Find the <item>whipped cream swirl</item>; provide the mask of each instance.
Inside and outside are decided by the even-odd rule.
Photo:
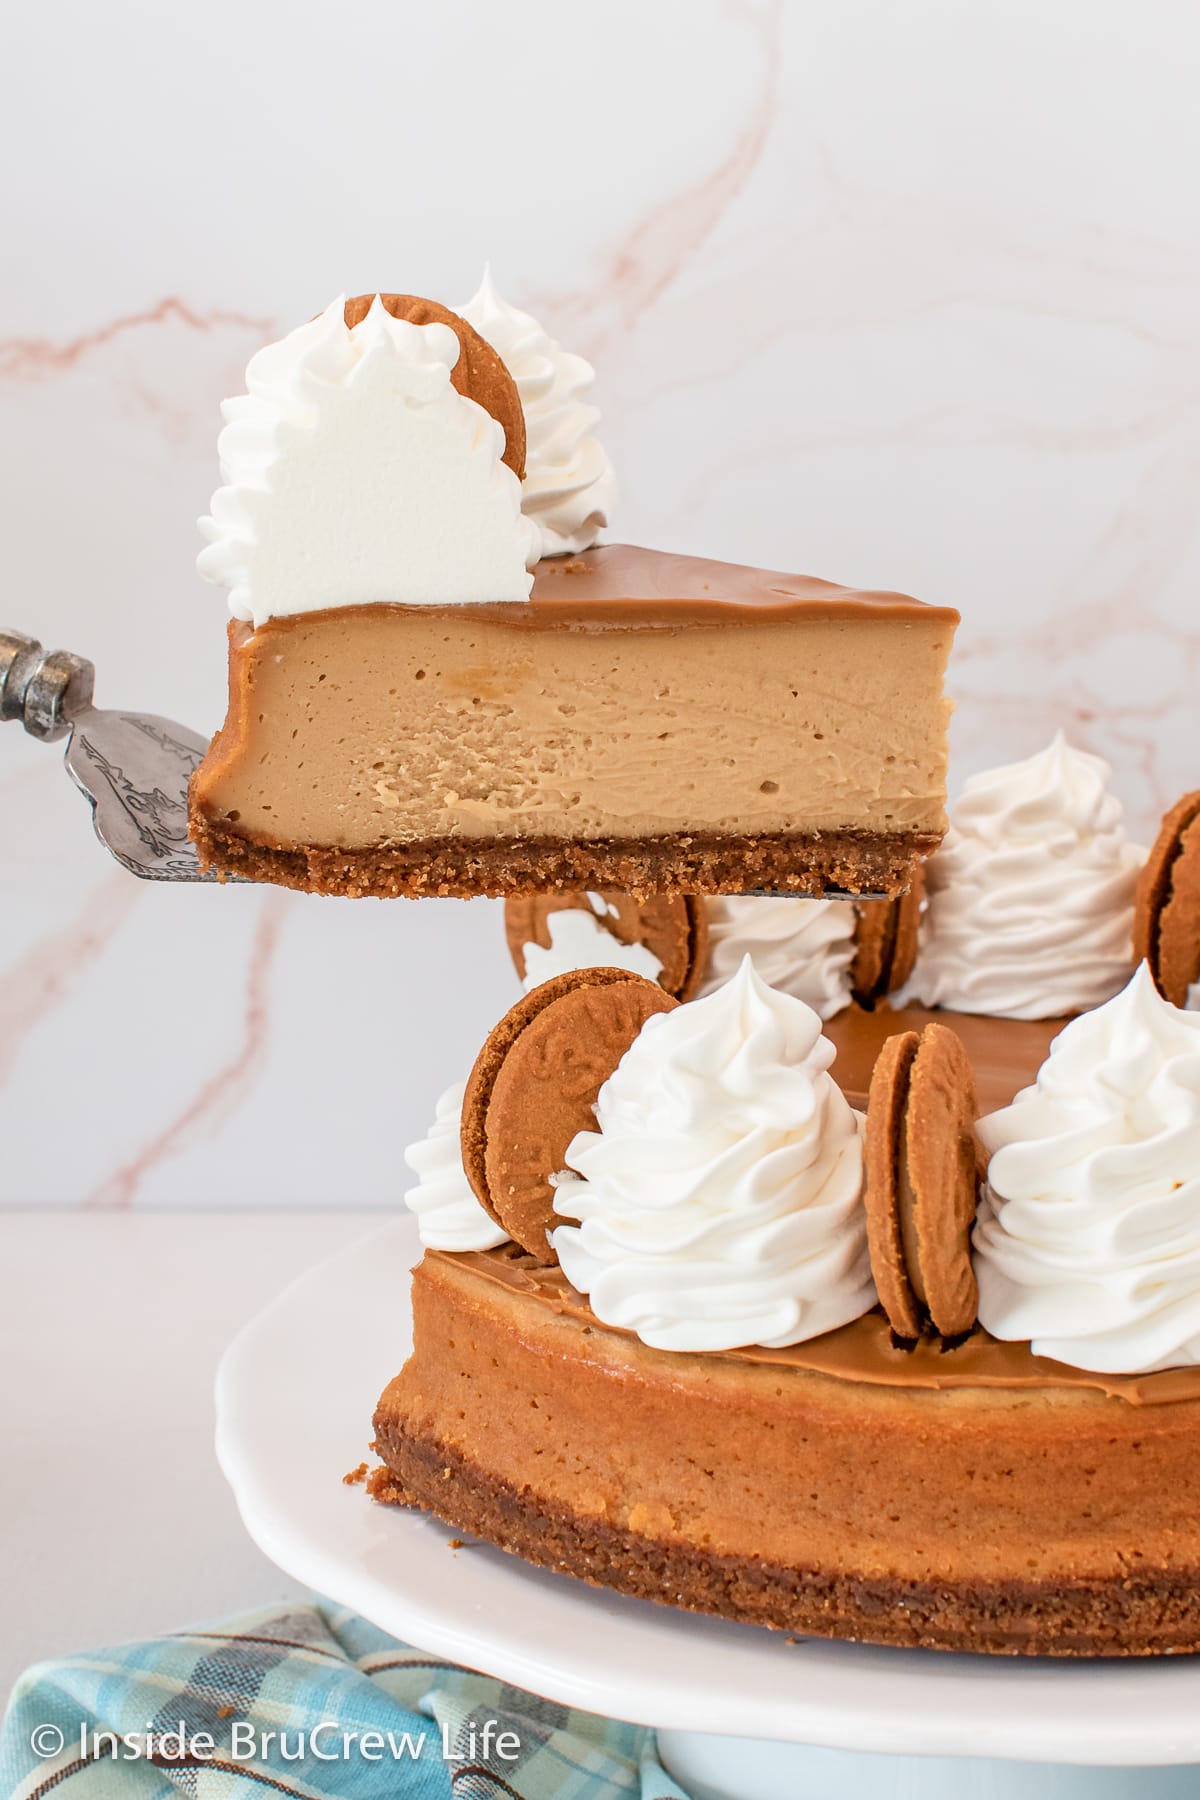
[[[927,867],[928,900],[914,975],[892,1002],[896,1006],[912,1003],[1017,1019],[1051,1018],[1098,1006],[1119,991],[1131,974],[1133,909],[1137,875],[1147,853],[1126,839],[1120,802],[1108,791],[1110,768],[1100,757],[1069,747],[1060,731],[1048,748],[1028,760],[971,777],[954,809],[946,839]]]
[[[416,1216],[421,1243],[427,1248],[455,1252],[488,1250],[508,1241],[507,1233],[484,1211],[469,1184],[463,1166],[461,1148],[461,1114],[466,1082],[460,1082],[447,1089],[437,1101],[434,1121],[424,1139],[406,1149],[403,1157],[419,1181],[404,1194],[405,1203]]]
[[[442,323],[419,325],[393,317],[377,297],[362,322],[348,329],[341,297],[315,319],[257,353],[246,368],[247,394],[223,403],[225,425],[218,442],[223,482],[199,528],[209,541],[197,560],[202,576],[229,589],[232,616],[252,622],[331,607],[377,603],[439,604],[527,601],[540,545],[539,534],[521,512],[521,483],[503,462],[504,430],[483,407],[455,391],[450,376],[460,352],[456,332]]]
[[[980,1320],[997,1338],[1031,1340],[1034,1351],[1081,1368],[1106,1373],[1137,1373],[1200,1361],[1200,1016],[1173,1007],[1158,994],[1145,963],[1118,997],[1069,1024],[1055,1040],[1035,1085],[978,1124],[979,1136],[992,1156],[975,1236]]]
[[[648,1345],[676,1351],[718,1351],[751,1344],[776,1347],[816,1337],[864,1314],[875,1301],[866,1243],[860,1122],[827,1072],[835,1054],[814,1011],[800,1000],[767,988],[746,956],[733,980],[710,996],[649,1020],[598,1095],[597,1132],[579,1132],[567,1150],[568,1171],[556,1178],[555,1210],[580,1224],[559,1226],[550,1234],[565,1273],[604,1323],[633,1330]]]
[[[561,974],[583,968],[602,967],[623,968],[651,980],[657,980],[663,969],[661,961],[647,946],[639,942],[623,943],[603,923],[610,909],[601,894],[590,891],[587,895],[592,911],[586,912],[581,908],[562,908],[549,914],[546,921],[551,943],[549,949],[531,941],[523,946],[525,969],[523,988],[527,991]]]
[[[498,352],[516,383],[525,415],[527,444],[522,503],[526,515],[539,528],[542,556],[576,553],[591,546],[611,517],[616,497],[615,478],[610,460],[593,433],[600,412],[583,398],[595,380],[594,369],[584,358],[563,350],[532,316],[510,305],[498,293],[486,268],[479,291],[457,310]]]
[[[766,985],[806,1002],[825,1021],[844,1009],[850,1002],[850,967],[855,953],[856,911],[853,902],[783,896],[720,896],[707,900],[709,943],[707,967],[700,993],[704,997],[731,979],[747,953]]]

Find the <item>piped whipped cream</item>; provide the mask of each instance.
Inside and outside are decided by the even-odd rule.
[[[918,959],[909,983],[892,1000],[896,1007],[913,1002],[967,1012],[1019,1019],[1049,1018],[1098,1006],[1123,988],[1132,970],[1133,907],[1137,875],[1147,853],[1126,838],[1121,805],[1108,789],[1110,768],[1102,758],[1070,747],[1060,731],[1048,748],[1027,760],[971,777],[953,811],[945,841],[927,866],[928,904],[922,925]]]
[[[1033,1351],[1090,1371],[1133,1374],[1200,1361],[1200,1015],[1174,1008],[1159,995],[1144,963],[1122,993],[1100,1008],[1071,1022],[1055,1040],[1035,1084],[977,1126],[991,1160],[975,1236],[980,1320],[999,1339],[1031,1339]]]
[[[223,483],[199,527],[209,541],[197,560],[202,576],[229,589],[232,616],[261,625],[266,619],[334,607],[376,603],[439,604],[527,601],[540,545],[539,533],[521,512],[521,483],[503,462],[504,430],[484,408],[455,391],[450,378],[460,349],[455,331],[441,323],[418,325],[393,317],[377,297],[362,322],[348,329],[341,297],[315,319],[257,353],[246,368],[247,393],[223,403],[224,428],[218,442]]]
[[[574,970],[595,967],[615,967],[629,970],[650,980],[657,980],[664,968],[659,958],[643,943],[622,943],[604,924],[609,908],[602,895],[590,891],[587,896],[592,910],[586,912],[581,908],[562,908],[547,915],[547,929],[552,942],[548,948],[531,941],[523,946],[525,969],[523,988],[527,991],[557,976]]]
[[[765,984],[805,1002],[825,1021],[844,1009],[850,1002],[850,968],[855,952],[856,914],[853,902],[780,896],[721,896],[708,899],[708,963],[700,994],[708,995],[732,979],[747,953]]]
[[[611,517],[616,497],[615,475],[608,457],[593,432],[600,412],[583,398],[594,382],[596,372],[584,358],[564,350],[532,316],[510,305],[498,293],[486,268],[479,291],[457,310],[498,352],[516,383],[526,419],[526,473],[521,500],[526,515],[539,528],[541,556],[576,553],[591,546]]]
[[[866,1244],[860,1123],[828,1072],[835,1053],[815,1012],[800,1000],[767,987],[746,956],[733,980],[708,997],[651,1018],[601,1089],[595,1106],[598,1130],[578,1133],[567,1150],[568,1169],[556,1179],[555,1211],[580,1223],[560,1225],[550,1234],[565,1273],[604,1323],[630,1329],[649,1345],[675,1351],[716,1351],[754,1344],[776,1347],[815,1337],[861,1316],[875,1301]]]
[[[466,1083],[460,1082],[447,1089],[437,1101],[434,1120],[424,1138],[404,1151],[404,1158],[419,1181],[404,1194],[405,1204],[417,1216],[420,1240],[426,1248],[456,1252],[488,1250],[508,1241],[508,1235],[483,1209],[471,1188],[464,1171],[461,1150],[461,1115]]]

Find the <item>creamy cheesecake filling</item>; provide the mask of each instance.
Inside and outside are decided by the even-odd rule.
[[[778,834],[832,830],[939,834],[944,828],[946,704],[941,686],[953,628],[943,614],[742,619],[730,630],[703,622],[546,626],[530,622],[529,608],[445,608],[378,605],[271,622],[257,630],[231,629],[231,714],[206,763],[195,800],[205,814],[235,824],[239,834],[280,845],[327,845],[346,850],[444,839],[649,837],[681,830]]]

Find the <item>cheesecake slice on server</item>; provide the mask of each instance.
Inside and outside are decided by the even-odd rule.
[[[215,497],[201,569],[231,588],[229,713],[191,787],[191,829],[203,857],[220,870],[319,892],[374,895],[495,894],[606,887],[637,893],[899,891],[944,832],[947,703],[942,682],[957,615],[896,594],[862,592],[807,578],[594,540],[611,509],[611,468],[591,433],[596,414],[578,398],[592,373],[486,288],[460,314],[401,295],[335,305],[250,363],[247,397],[227,404],[221,451],[226,486]]]

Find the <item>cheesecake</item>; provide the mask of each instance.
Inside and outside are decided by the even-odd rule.
[[[229,627],[229,714],[192,782],[192,832],[206,862],[224,872],[327,893],[470,895],[604,886],[631,892],[712,892],[753,888],[892,892],[906,884],[914,860],[933,851],[943,831],[947,709],[942,686],[955,615],[911,600],[690,557],[612,544],[538,565],[527,604],[353,607]]]
[[[834,1049],[809,1005],[765,985],[748,956],[724,988],[683,1005],[631,969],[578,970],[531,989],[489,1036],[467,1085],[411,1160],[425,1255],[414,1272],[412,1353],[374,1408],[375,1500],[423,1510],[532,1563],[640,1598],[785,1631],[889,1645],[1008,1655],[1124,1656],[1200,1652],[1200,1017],[1167,1004],[1144,965],[1114,1000],[1067,1023],[1033,1083],[1011,1103],[975,1119],[975,1074],[941,1015],[883,1042],[863,1119],[833,1084]]]
[[[942,683],[958,614],[898,594],[597,540],[612,507],[611,469],[594,444],[595,409],[580,402],[583,363],[511,323],[493,294],[455,311],[402,294],[340,302],[250,362],[246,395],[228,403],[220,447],[224,485],[213,498],[200,572],[230,589],[228,712],[190,786],[190,832],[204,864],[220,873],[335,895],[509,894],[607,886],[634,895],[749,891],[897,893],[944,831],[947,704]]]
[[[877,1309],[838,1331],[792,1348],[684,1355],[649,1348],[632,1334],[601,1325],[561,1275],[510,1245],[481,1254],[426,1253],[413,1278],[414,1350],[404,1370],[384,1389],[375,1414],[375,1498],[430,1511],[456,1531],[481,1537],[527,1561],[630,1595],[784,1631],[894,1645],[1004,1654],[1135,1655],[1200,1649],[1200,1372],[1191,1368],[1135,1377],[1089,1375],[978,1331],[961,1347],[898,1346]]]

